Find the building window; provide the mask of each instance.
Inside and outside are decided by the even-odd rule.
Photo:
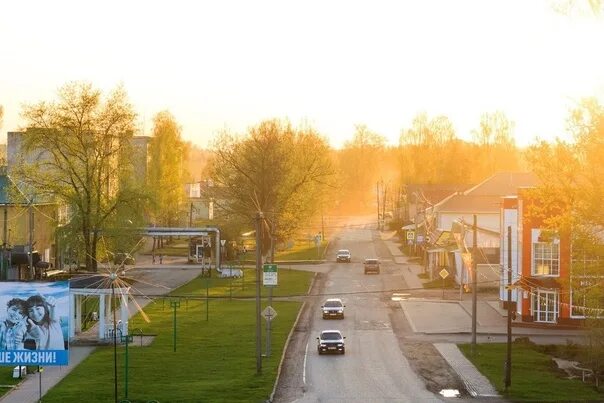
[[[536,322],[556,323],[558,316],[558,291],[546,291],[537,289],[532,292],[531,301],[533,320]]]
[[[542,237],[539,230],[533,230],[532,249],[532,275],[539,276],[559,276],[559,263],[560,261],[559,242],[557,238],[548,238]]]

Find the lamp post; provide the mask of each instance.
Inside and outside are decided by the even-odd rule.
[[[113,335],[114,357],[114,398],[116,403],[118,402],[118,395],[117,388],[118,390],[117,371],[117,325],[116,321],[115,300],[115,288],[114,283],[117,278],[117,273],[110,273],[111,285],[111,293],[112,297],[111,302],[113,318]]]
[[[122,343],[125,343],[125,399],[129,398],[128,397],[128,346],[133,340],[133,336],[128,334],[126,335],[121,335],[120,339]]]
[[[181,307],[180,306],[180,300],[170,300],[170,305],[173,309],[173,352],[176,352],[176,310]]]

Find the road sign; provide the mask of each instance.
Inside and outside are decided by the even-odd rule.
[[[266,320],[270,322],[271,321],[275,318],[276,318],[277,314],[276,310],[270,306],[267,306],[262,312],[261,314],[265,319]]]
[[[411,240],[415,239],[415,231],[409,230],[408,232],[407,230],[406,238],[407,240]]]
[[[263,267],[263,285],[266,286],[277,286],[278,284],[278,274],[277,265],[275,264],[264,264]]]
[[[442,269],[439,273],[439,274],[443,280],[447,277],[449,276],[449,274],[447,270],[446,269]]]
[[[221,246],[225,246],[226,242],[226,240],[222,239],[224,240],[220,240]]]

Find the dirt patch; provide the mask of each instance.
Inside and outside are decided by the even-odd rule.
[[[390,317],[394,332],[398,340],[399,347],[408,360],[411,367],[423,380],[428,390],[438,395],[442,389],[458,389],[462,396],[469,396],[462,381],[434,346],[431,342],[413,341],[409,341],[405,336],[413,333],[404,317],[399,303],[389,302]]]
[[[454,371],[450,367],[432,343],[422,342],[411,342],[405,341],[400,344],[401,349],[415,372],[422,377],[428,390],[437,394],[444,389],[456,389],[465,394],[465,388],[462,382]]]

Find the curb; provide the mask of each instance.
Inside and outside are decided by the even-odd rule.
[[[278,364],[277,374],[273,388],[268,400],[266,402],[272,403],[275,395],[277,386],[280,379],[282,368],[283,362],[285,361],[285,357],[291,338],[296,327],[299,321],[301,315],[306,305],[306,301],[305,300],[300,308],[295,321],[291,328],[289,333],[285,344],[283,350],[279,365]],[[307,291],[307,295],[308,295],[314,284],[317,274],[318,273],[314,273],[313,279],[311,282]]]

